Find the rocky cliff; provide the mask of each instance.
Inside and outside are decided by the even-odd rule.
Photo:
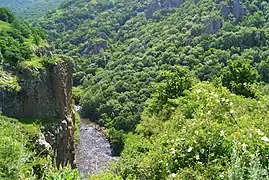
[[[244,7],[243,6],[243,2],[242,4],[241,0],[228,0],[223,7],[221,4],[224,2],[220,0],[216,0],[216,3],[220,5],[222,13],[223,16],[227,18],[228,18],[229,15],[233,15],[234,16],[236,21],[237,21],[243,17],[245,15],[246,11]],[[145,12],[145,13],[147,17],[151,17],[156,11],[163,9],[177,8],[178,7],[186,1],[184,0],[153,0],[146,11]],[[196,4],[199,3],[200,0],[194,0],[192,1]]]
[[[184,0],[153,0],[146,11],[146,13],[145,11],[147,17],[151,17],[154,13],[155,12],[158,10],[160,10],[164,8],[174,8],[179,7],[183,2],[184,4]]]
[[[2,113],[3,114],[10,117],[32,119],[50,119],[52,122],[54,132],[52,134],[47,140],[52,146],[54,149],[54,155],[57,165],[65,166],[68,163],[74,165],[75,158],[74,145],[74,115],[71,104],[72,104],[72,73],[73,69],[71,61],[65,60],[57,64],[51,64],[44,68],[38,70],[38,73],[34,73],[29,70],[24,70],[16,75],[19,77],[20,91],[10,91],[2,89],[0,92],[0,105]]]

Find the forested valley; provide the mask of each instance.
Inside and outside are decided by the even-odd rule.
[[[10,9],[19,17],[27,21],[33,22],[42,16],[44,16],[47,12],[55,9],[57,5],[58,5],[63,1],[61,0],[0,0],[0,3],[1,7],[5,7]]]
[[[265,0],[77,0],[26,1],[21,0],[9,1],[0,0],[0,105],[3,116],[0,117],[0,179],[82,179],[76,169],[73,149],[79,142],[79,117],[95,123],[109,140],[114,155],[120,157],[112,165],[97,173],[88,175],[87,179],[99,180],[144,179],[227,179],[231,180],[248,179],[252,180],[269,179],[269,2]],[[68,139],[68,152],[60,147],[61,141],[68,134]],[[58,158],[54,151],[68,153],[68,158]],[[26,107],[36,103],[37,109],[33,112]],[[72,71],[73,75],[72,84],[68,74]],[[79,107],[79,114],[74,112],[74,106]],[[39,145],[52,147],[40,150]],[[27,78],[32,78],[34,83],[28,83]],[[25,99],[20,105],[17,100]],[[16,94],[17,98],[10,100]]]

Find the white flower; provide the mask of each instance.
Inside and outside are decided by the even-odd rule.
[[[243,151],[247,151],[246,150],[247,145],[244,143],[243,142],[242,147]]]
[[[259,128],[257,131],[258,135],[263,136],[264,134]]]
[[[199,131],[195,131],[195,134],[198,135],[199,135]]]
[[[224,136],[224,131],[222,129],[220,132],[220,136]]]
[[[196,154],[195,159],[198,160],[200,159],[198,154],[197,156]]]
[[[174,178],[178,175],[174,173],[173,173],[171,174],[172,178]]]
[[[173,148],[169,149],[171,150],[171,154],[176,154],[176,150]]]
[[[168,162],[167,164],[166,162],[166,166],[169,166]]]
[[[231,103],[228,105],[232,106],[233,104],[233,102],[229,102]]]
[[[188,147],[190,148],[186,151],[191,152],[193,149],[193,147]]]
[[[261,138],[262,141],[269,142],[269,138],[265,136]]]
[[[202,148],[200,152],[203,154],[205,152],[204,148],[203,150]]]

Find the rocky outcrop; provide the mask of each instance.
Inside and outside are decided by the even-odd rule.
[[[100,51],[108,48],[108,44],[106,40],[102,40],[99,42],[94,43],[90,41],[87,42],[89,43],[85,46],[83,51],[80,52],[83,54],[87,54],[91,53],[96,54],[100,52]]]
[[[229,0],[228,4],[222,8],[222,13],[223,13],[222,15],[227,18],[230,16],[228,15],[233,15],[235,18],[236,23],[238,20],[243,19],[241,18],[245,15],[246,11],[242,5],[242,4],[241,0]]]
[[[234,17],[233,22],[234,23],[235,23],[242,19],[245,14],[246,14],[246,10],[245,10],[241,1],[239,0],[229,0],[224,6],[220,7],[221,1],[219,1],[221,0],[217,1],[218,6],[221,12],[223,17],[228,18]],[[212,21],[209,21],[206,25],[205,23],[205,28],[203,32],[203,33],[212,34],[216,33],[222,26],[222,22],[220,19],[216,19]]]
[[[160,10],[164,8],[174,8],[178,7],[183,3],[184,3],[185,0],[153,0],[151,4],[149,6],[145,13],[146,15],[146,17],[151,17],[154,13],[155,12],[158,10]]]
[[[146,17],[152,17],[152,16],[157,10],[173,8],[177,8],[178,7],[186,1],[184,0],[153,0],[150,4],[146,11],[145,10]],[[222,11],[222,15],[227,18],[231,15],[233,15],[234,16],[236,21],[240,20],[244,15],[245,15],[246,11],[242,5],[242,4],[241,0],[228,0],[228,1],[227,5],[223,6],[221,10]],[[200,0],[194,0],[192,1],[196,4],[199,3]],[[222,2],[221,0],[217,0],[216,3],[220,5]]]
[[[50,57],[50,59],[53,55],[52,51],[53,53],[53,51],[52,47],[48,46],[43,46],[45,47],[39,47],[36,49],[35,50],[35,54],[39,57]]]
[[[204,28],[203,33],[209,34],[213,34],[217,32],[222,26],[222,21],[220,20],[216,20],[208,22],[205,26],[205,30]]]
[[[10,91],[3,89],[0,92],[0,107],[3,114],[10,117],[32,119],[43,119],[52,122],[54,132],[52,133],[53,137],[48,139],[54,150],[55,158],[58,165],[66,166],[69,163],[73,165],[75,160],[74,143],[74,114],[72,110],[72,76],[73,72],[72,62],[65,60],[60,63],[53,65],[52,64],[45,68],[39,70],[38,74],[34,73],[29,70],[24,70],[16,75],[20,78],[19,84],[22,88],[18,91]]]
[[[44,153],[48,154],[52,147],[51,146],[46,140],[44,134],[41,133],[36,141],[36,146],[38,153]]]

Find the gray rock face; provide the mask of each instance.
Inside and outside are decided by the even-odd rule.
[[[234,0],[234,4],[233,13],[237,19],[241,19],[245,14],[245,9],[243,8],[241,3],[240,0]]]
[[[50,144],[46,141],[44,134],[40,134],[39,137],[36,142],[37,146],[37,149],[39,153],[48,153],[52,148]]]
[[[234,16],[236,21],[240,20],[244,15],[245,15],[246,11],[242,5],[242,4],[241,0],[230,0],[227,5],[228,6],[223,7],[222,12],[224,17],[228,18],[230,14]]]
[[[107,41],[103,41],[96,43],[92,43],[90,40],[86,46],[85,46],[83,51],[80,53],[84,54],[88,54],[91,53],[95,54],[100,52],[100,51],[108,48],[108,44]]]
[[[0,89],[0,107],[3,115],[16,118],[37,119],[53,119],[53,138],[48,138],[47,140],[52,146],[54,150],[56,162],[59,165],[65,166],[69,163],[74,166],[75,155],[74,148],[74,113],[71,106],[72,102],[72,79],[73,69],[71,61],[64,61],[60,63],[47,68],[39,70],[38,75],[37,75],[29,70],[26,70],[18,74],[20,81],[21,90],[19,92],[15,91],[9,91],[4,89]]]
[[[151,17],[154,13],[155,12],[158,10],[165,8],[175,8],[179,7],[183,2],[184,4],[184,0],[153,0],[151,4],[149,6],[145,13],[146,15],[146,17]]]
[[[38,48],[35,50],[35,54],[39,57],[52,57],[53,53],[52,55],[52,48],[50,47],[45,47],[47,46]]]
[[[241,1],[239,0],[230,0],[225,6],[220,9],[222,13],[222,16],[228,19],[231,14],[235,19],[234,18],[234,23],[235,23],[241,19],[245,15],[246,11],[243,6]],[[216,21],[208,22],[205,26],[204,33],[213,34],[217,32],[222,26],[222,24],[221,20],[214,20]],[[217,1],[217,4],[220,5],[221,1]]]
[[[158,10],[164,9],[167,8],[176,8],[180,6],[181,4],[185,2],[185,0],[152,0],[151,4],[149,6],[145,12],[147,18],[148,17],[152,17],[153,14]],[[241,0],[229,0],[226,6],[222,7],[222,15],[227,18],[230,16],[228,15],[233,15],[237,21],[239,20],[245,15],[246,11],[243,6]],[[193,0],[195,4],[199,3],[200,0]],[[216,0],[217,4],[221,4],[221,0]]]
[[[218,21],[214,21],[210,22],[207,24],[206,25],[206,26],[203,33],[209,34],[213,34],[217,32],[222,26],[222,23],[219,19]]]

